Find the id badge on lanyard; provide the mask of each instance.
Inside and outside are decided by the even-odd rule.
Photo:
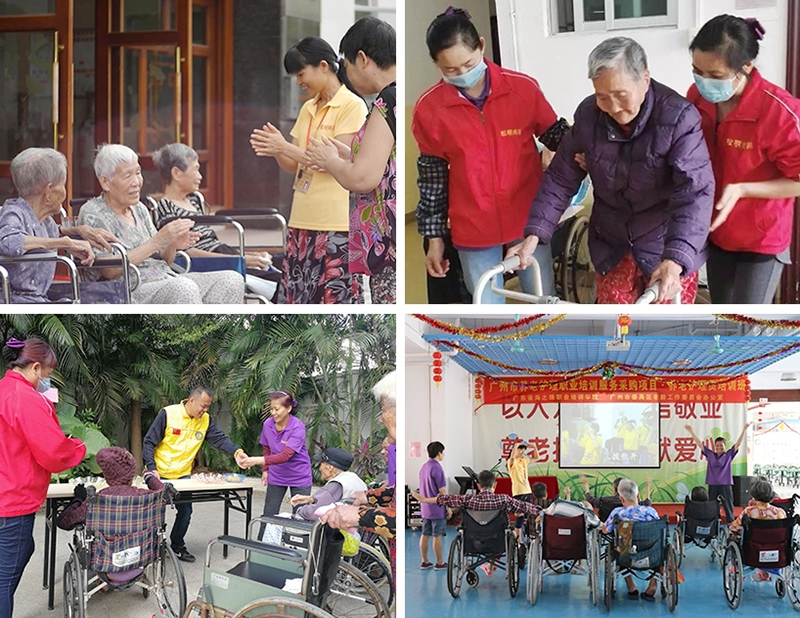
[[[298,163],[298,167],[293,186],[294,190],[304,194],[309,192],[311,183],[314,176],[314,171],[306,166]],[[323,113],[314,135],[316,139],[318,134],[327,113],[330,108],[326,107]],[[306,141],[306,148],[310,144],[312,125],[313,127],[313,117],[309,123]]]

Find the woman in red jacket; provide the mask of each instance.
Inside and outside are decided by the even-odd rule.
[[[25,567],[34,551],[33,529],[35,513],[45,501],[51,474],[60,472],[75,466],[85,458],[86,446],[79,440],[66,437],[61,430],[52,403],[41,394],[50,388],[50,375],[57,366],[55,354],[47,344],[39,339],[29,339],[23,342],[12,338],[3,346],[2,355],[11,367],[0,381],[0,505],[0,618],[11,618],[13,611],[13,597]]]
[[[431,56],[443,78],[419,98],[414,109],[412,130],[420,151],[418,162],[420,198],[416,213],[419,231],[428,241],[426,268],[431,277],[444,278],[450,265],[444,256],[445,238],[450,233],[463,269],[466,286],[472,293],[481,274],[504,259],[504,245],[521,241],[529,209],[542,175],[542,161],[534,137],[553,152],[568,126],[563,119],[559,120],[535,80],[527,75],[503,68],[484,58],[485,40],[480,37],[467,12],[451,7],[432,22],[426,33],[426,42]],[[550,246],[543,246],[535,254],[541,265],[544,294],[555,294]],[[533,293],[532,270],[518,272],[524,292]],[[486,290],[482,303],[503,303],[503,298]],[[498,275],[498,286],[503,287]]]
[[[710,228],[710,249],[707,267],[711,300],[715,303],[771,303],[784,265],[788,263],[795,197],[800,196],[800,101],[778,86],[765,80],[754,66],[764,30],[757,20],[719,14],[702,27],[690,45],[695,83],[689,90],[687,97],[700,110],[703,131],[709,148],[716,181],[716,204]]]

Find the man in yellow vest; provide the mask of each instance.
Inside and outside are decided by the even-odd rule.
[[[190,394],[189,398],[178,404],[167,406],[160,410],[143,441],[143,458],[146,469],[156,472],[161,479],[177,479],[190,477],[194,460],[203,442],[207,440],[210,445],[235,457],[238,464],[247,457],[243,450],[234,444],[207,413],[212,401],[212,392],[204,386],[198,386]],[[171,534],[171,546],[180,560],[193,563],[196,559],[186,548],[184,538],[189,526],[192,510],[191,503],[176,504],[177,515]]]

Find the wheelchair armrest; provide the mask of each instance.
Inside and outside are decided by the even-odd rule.
[[[214,215],[221,216],[228,216],[232,218],[247,217],[257,217],[267,215],[273,216],[282,214],[277,209],[273,208],[267,208],[263,209],[226,209],[218,210]]]
[[[43,249],[31,250],[20,256],[0,256],[0,265],[5,264],[18,264],[44,262],[57,262],[65,265],[69,274],[73,297],[73,303],[79,303],[78,274],[76,264],[68,257],[63,255],[59,255],[56,251]],[[7,275],[4,280],[8,282]],[[4,282],[3,289],[7,286]],[[10,298],[5,301],[10,303]]]
[[[305,557],[298,552],[294,550],[283,547],[271,545],[257,541],[243,539],[226,535],[222,535],[212,540],[207,544],[205,566],[210,567],[211,548],[214,544],[219,543],[231,547],[244,550],[248,552],[252,551],[260,554],[279,558],[302,565],[305,563]]]
[[[202,225],[229,225],[233,223],[233,221],[230,217],[215,215],[188,215],[184,216],[174,216],[166,217],[160,220],[157,225],[157,228],[160,229],[166,225],[178,219],[187,219],[193,221],[197,224]]]

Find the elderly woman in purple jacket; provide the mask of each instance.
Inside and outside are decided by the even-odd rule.
[[[85,265],[90,265],[94,259],[92,247],[112,249],[108,243],[118,240],[109,232],[85,226],[66,228],[59,226],[52,218],[59,210],[66,198],[67,160],[63,154],[51,148],[28,148],[17,155],[11,162],[12,179],[19,196],[6,201],[0,209],[0,256],[17,257],[34,250],[64,250],[72,254]],[[5,265],[10,277],[11,303],[39,303],[50,302],[47,295],[56,270],[56,262],[31,262]]]
[[[599,303],[633,303],[648,285],[660,281],[658,302],[665,302],[680,293],[683,303],[693,303],[697,288],[697,270],[706,260],[707,238],[714,198],[714,177],[697,110],[683,96],[650,78],[644,49],[632,39],[620,37],[604,40],[589,56],[589,75],[596,93],[582,102],[575,112],[573,128],[564,137],[534,199],[525,231],[526,241],[509,250],[508,256],[519,254],[523,268],[527,267],[538,243],[549,243],[560,217],[588,172],[593,184],[595,200],[590,223],[589,250],[597,275],[597,295]]]

